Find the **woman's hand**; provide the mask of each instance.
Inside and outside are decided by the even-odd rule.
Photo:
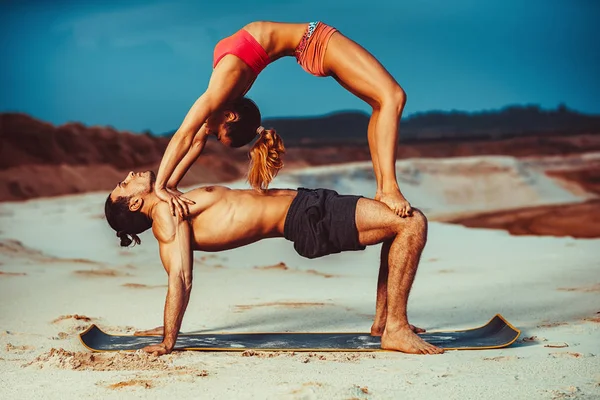
[[[185,218],[189,213],[189,205],[196,204],[193,201],[183,196],[181,192],[176,189],[168,188],[161,188],[155,187],[155,193],[158,198],[168,203],[172,214],[175,217],[177,213],[181,219]]]

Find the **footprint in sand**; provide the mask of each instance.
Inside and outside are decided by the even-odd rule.
[[[265,266],[255,266],[254,269],[265,270],[280,270],[284,271],[289,269],[289,268],[284,262],[280,262],[278,263],[273,265]]]
[[[547,339],[541,337],[535,336],[531,336],[529,337],[525,337],[520,341],[524,342],[538,342],[547,341]]]
[[[127,276],[131,276],[131,274],[123,272],[108,268],[104,268],[100,269],[84,270],[79,270],[72,272],[78,276],[91,277],[114,277]]]
[[[0,276],[5,277],[21,276],[25,276],[28,274],[24,273],[6,272],[0,271]]]
[[[278,263],[273,265],[265,266],[255,266],[254,269],[266,271],[270,270],[273,271],[289,271],[296,272],[305,273],[313,275],[321,276],[325,278],[339,277],[341,275],[330,274],[311,269],[305,271],[297,269],[292,269],[283,262]]]
[[[40,251],[26,246],[20,241],[12,239],[6,239],[4,240],[0,240],[0,254],[13,259],[26,260],[27,262],[44,263],[74,263],[78,264],[103,265],[100,263],[92,260],[76,258],[62,258],[48,255]]]
[[[554,358],[583,358],[584,356],[583,354],[575,352],[553,352],[555,353],[550,353],[549,355]]]
[[[600,283],[598,283],[593,285],[589,286],[570,288],[560,288],[556,289],[559,291],[576,292],[590,293],[593,292],[600,292]]]
[[[583,320],[588,322],[599,323],[600,323],[600,316],[596,316],[594,317],[584,318]],[[598,314],[600,314],[599,312]]]
[[[56,335],[58,336],[51,337],[52,340],[64,340],[68,338],[69,336],[69,334],[65,332],[60,332]]]
[[[563,342],[552,342],[547,344],[543,346],[549,348],[562,348],[569,347],[569,345],[567,343]]]
[[[547,322],[549,323],[544,323],[540,325],[536,326],[539,328],[551,328],[560,326],[569,325],[565,322]]]
[[[76,320],[82,320],[86,322],[89,322],[93,319],[84,315],[72,314],[74,315],[68,314],[70,315],[64,315],[57,318],[52,321],[53,324],[55,324],[62,321],[71,319]]]
[[[321,272],[311,269],[310,269],[306,271],[306,273],[314,275],[321,276],[325,278],[339,277],[339,275],[329,274]]]
[[[513,361],[519,359],[521,359],[521,357],[513,356],[497,356],[499,357],[483,358],[483,360],[488,361]]]
[[[17,346],[19,345],[14,345],[10,343],[7,343],[5,347],[6,352],[13,352],[17,354],[22,354],[26,352],[33,351],[35,348],[31,346],[25,345]]]
[[[148,380],[133,379],[126,381],[122,381],[115,383],[107,385],[106,386],[107,388],[115,390],[116,389],[121,389],[129,387],[138,386],[143,387],[141,388],[149,389],[153,387],[153,382]]]
[[[93,318],[88,317],[84,315],[72,314],[74,315],[64,315],[57,318],[52,321],[52,324],[57,324],[61,325],[61,329],[66,329],[70,333],[77,333],[87,328],[89,324],[83,324],[78,321],[86,323],[92,322]]]
[[[179,374],[185,375],[204,376],[208,375],[207,371],[173,364],[174,360],[180,357],[179,354],[175,353],[165,356],[157,357],[146,353],[140,350],[133,352],[99,353],[91,353],[86,351],[78,352],[69,351],[62,348],[51,348],[50,350],[41,354],[29,363],[22,365],[26,367],[32,366],[40,368],[51,367],[68,370],[115,371],[144,371],[163,372],[168,375]]]
[[[261,307],[277,307],[296,308],[313,307],[320,306],[333,305],[330,303],[308,302],[270,302],[266,303],[263,303],[247,305],[235,305],[235,312],[237,313]]]
[[[133,283],[126,283],[122,285],[121,286],[134,289],[144,289],[163,288],[168,287],[168,285],[149,285]]]

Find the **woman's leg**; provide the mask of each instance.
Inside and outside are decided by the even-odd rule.
[[[376,176],[378,180],[378,199],[386,204],[399,215],[404,217],[410,215],[411,209],[410,205],[401,193],[396,179],[395,166],[398,142],[398,125],[406,100],[405,92],[396,81],[374,56],[362,47],[339,32],[335,32],[329,41],[324,59],[324,71],[330,74],[345,88],[371,105],[375,111],[369,126],[369,144]]]
[[[379,107],[374,107],[369,121],[368,130],[368,141],[377,184],[375,199],[379,201],[382,193],[382,176],[379,162],[379,158],[376,150],[377,148],[377,121],[379,117]]]

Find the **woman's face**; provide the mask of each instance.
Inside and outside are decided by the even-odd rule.
[[[227,127],[227,123],[233,122],[237,120],[237,115],[231,111],[226,110],[215,113],[208,118],[206,122],[207,133],[210,135],[215,135],[220,142],[227,147],[231,147],[232,140],[229,136],[229,133]]]

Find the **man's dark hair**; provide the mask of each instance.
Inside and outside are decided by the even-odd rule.
[[[123,247],[127,247],[133,242],[141,245],[141,241],[137,234],[141,233],[152,227],[152,220],[140,211],[131,211],[129,208],[130,197],[118,197],[114,202],[109,195],[105,203],[105,214],[107,222],[116,232],[121,241],[120,244]]]

